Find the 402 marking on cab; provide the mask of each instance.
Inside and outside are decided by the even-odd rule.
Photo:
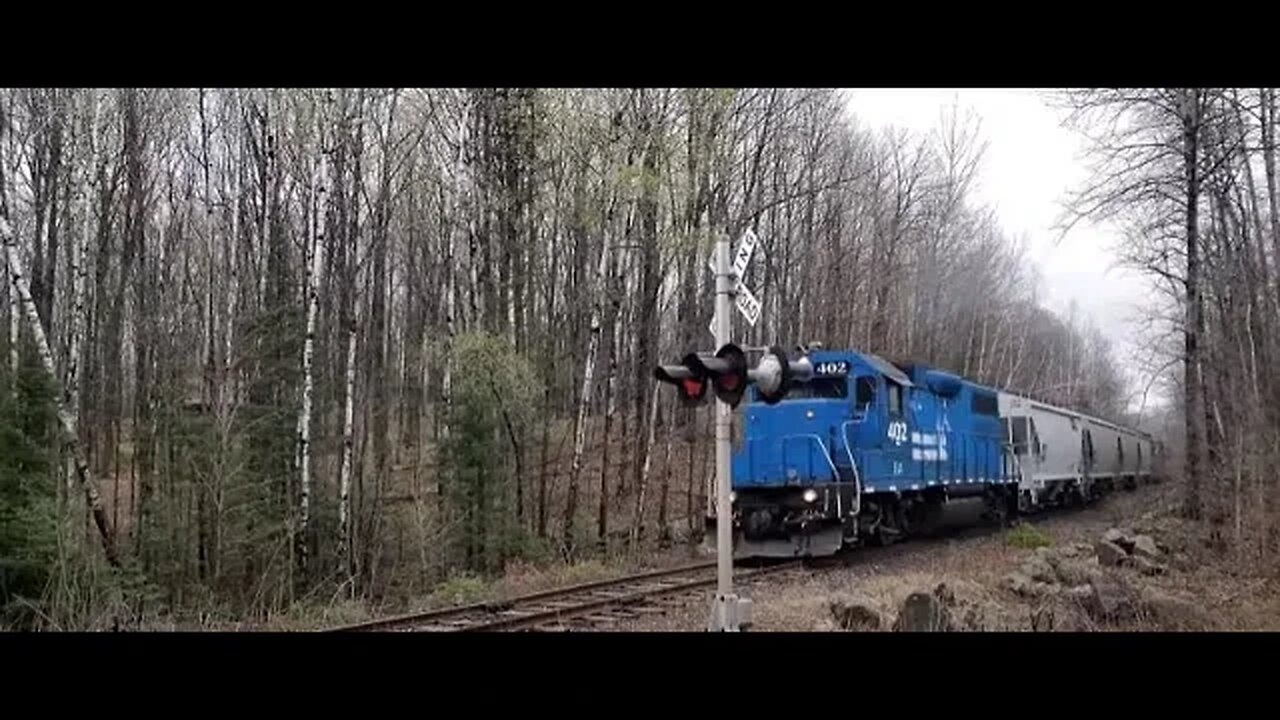
[[[899,421],[890,422],[887,428],[887,435],[889,439],[900,445],[906,441],[907,437],[907,427],[905,422]]]
[[[817,364],[814,369],[815,374],[821,376],[840,376],[847,375],[848,371],[848,363],[843,360],[838,362],[822,362]]]

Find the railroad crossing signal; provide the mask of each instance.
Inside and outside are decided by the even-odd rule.
[[[809,359],[789,360],[785,351],[776,346],[768,348],[755,368],[750,367],[745,352],[734,343],[725,343],[714,353],[694,352],[686,354],[679,365],[660,365],[655,368],[655,379],[676,385],[681,401],[686,407],[697,406],[705,400],[708,384],[712,387],[717,398],[732,408],[736,408],[749,385],[755,385],[761,399],[770,405],[779,402],[797,382],[807,381],[814,373]]]

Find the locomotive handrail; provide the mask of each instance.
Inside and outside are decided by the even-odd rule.
[[[860,477],[857,465],[854,459],[848,435],[848,431],[849,427],[859,421],[850,420],[844,422],[841,427],[842,434],[842,438],[854,477],[855,495],[855,506],[853,510],[854,517],[860,516],[860,503],[861,489]]]
[[[829,452],[826,447],[822,442],[820,437],[815,434],[809,433],[786,435],[781,438],[781,445],[783,452],[784,464],[786,456],[785,454],[786,440],[793,438],[804,438],[809,439],[817,443],[832,472],[833,481],[839,482],[839,474]]]
[[[1010,474],[1021,484],[1023,477],[1020,459],[1014,449],[1013,443],[1009,442],[1001,442],[1000,445],[1006,466],[1012,466],[1005,471]]]

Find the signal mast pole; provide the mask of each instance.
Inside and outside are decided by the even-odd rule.
[[[731,421],[732,409],[726,402],[716,399],[716,460],[718,589],[711,616],[710,631],[739,631],[738,598],[733,592],[732,511],[730,496]],[[720,234],[717,239],[715,256],[716,284],[715,310],[716,346],[722,347],[731,341],[731,294],[733,290],[730,242],[727,234]]]

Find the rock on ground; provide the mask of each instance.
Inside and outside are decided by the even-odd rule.
[[[950,629],[950,619],[947,607],[937,596],[929,592],[915,592],[906,597],[893,628],[894,632],[944,632]]]
[[[1035,598],[1043,596],[1051,588],[1048,584],[1035,581],[1022,572],[1010,572],[1001,580],[1004,587],[1019,596],[1027,598]]]
[[[1137,613],[1134,590],[1122,579],[1115,575],[1100,575],[1089,582],[1092,592],[1084,608],[1095,621],[1122,621],[1132,619]]]
[[[1057,578],[1062,584],[1073,587],[1085,585],[1100,572],[1096,565],[1082,560],[1064,559],[1059,561],[1055,569]]]
[[[1152,559],[1156,559],[1160,556],[1160,552],[1156,545],[1155,541],[1149,535],[1141,535],[1134,539],[1133,555]]]
[[[830,601],[829,608],[836,627],[843,630],[868,631],[880,630],[884,623],[880,614],[876,609],[862,599],[843,596],[838,596]]]
[[[1111,567],[1122,565],[1126,560],[1128,556],[1126,552],[1120,545],[1108,540],[1104,539],[1096,544],[1095,548],[1100,564],[1104,566]]]
[[[1061,558],[1091,558],[1094,554],[1093,546],[1088,543],[1077,542],[1062,546],[1057,551],[1057,556]]]
[[[1020,572],[1032,580],[1045,583],[1053,583],[1057,580],[1054,568],[1048,559],[1051,555],[1038,553],[1026,559],[1021,565]]]
[[[1115,544],[1120,547],[1127,553],[1132,550],[1134,542],[1131,532],[1117,528],[1112,528],[1104,532],[1103,541]]]
[[[1143,556],[1135,555],[1129,561],[1144,575],[1151,576],[1164,575],[1168,569],[1163,565]]]

